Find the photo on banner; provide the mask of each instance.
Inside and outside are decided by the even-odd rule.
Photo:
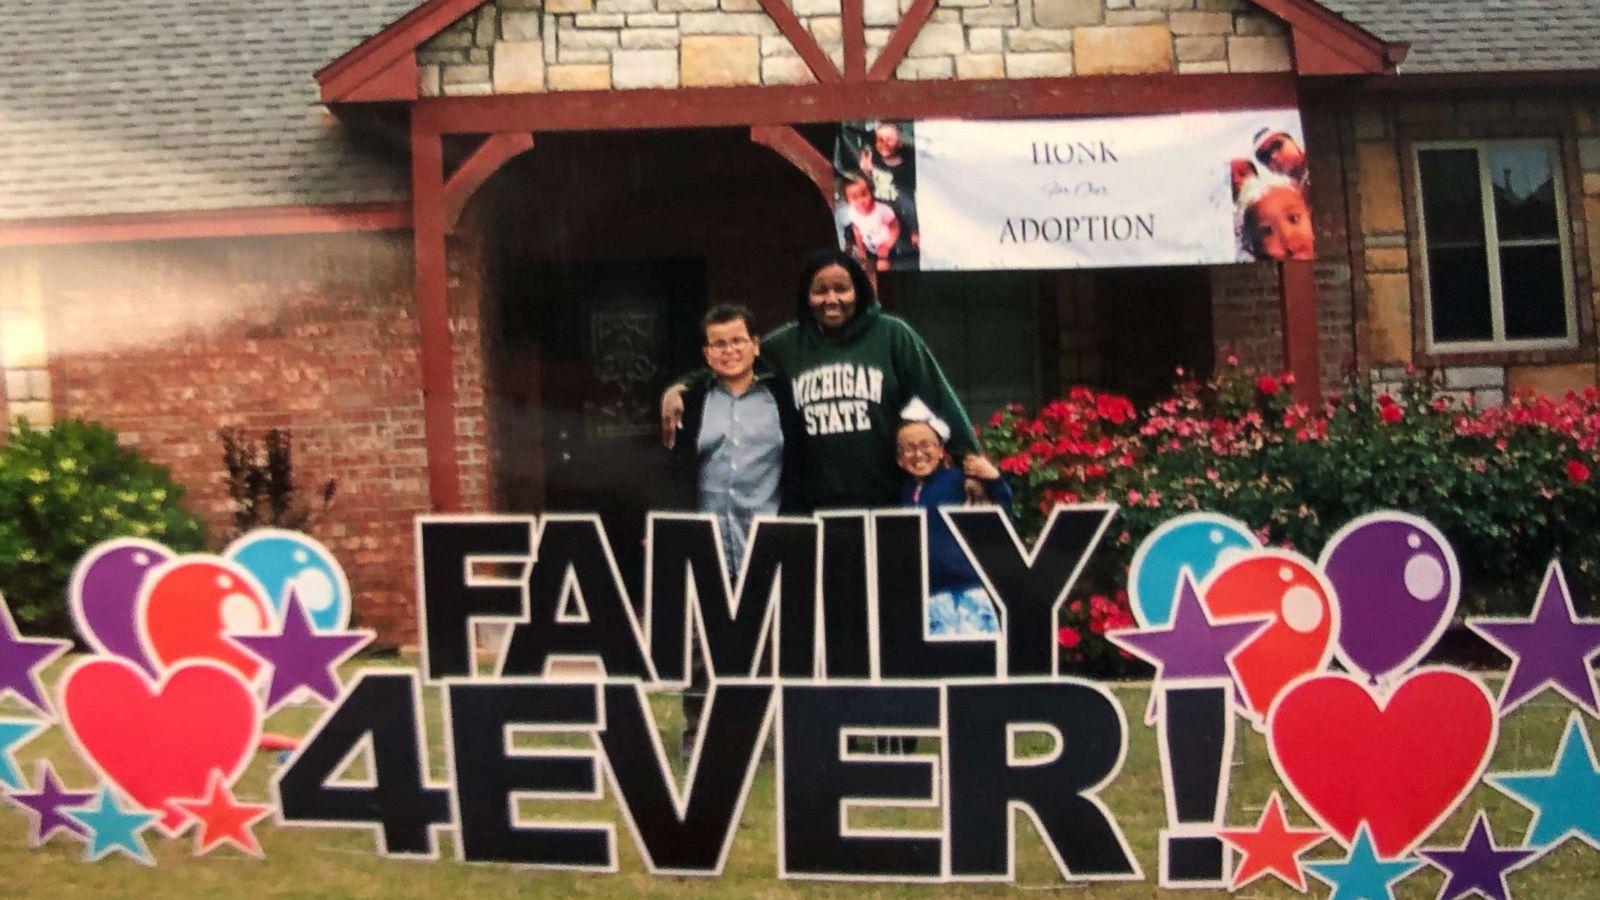
[[[903,120],[870,120],[841,123],[835,146],[835,222],[842,249],[859,259],[867,270],[918,270],[920,238],[917,205],[917,165],[914,122]]]

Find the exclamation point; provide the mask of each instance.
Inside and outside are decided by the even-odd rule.
[[[1233,686],[1229,680],[1163,687],[1159,728],[1160,754],[1166,789],[1168,828],[1161,831],[1160,886],[1177,888],[1228,887],[1231,878],[1232,858],[1217,833],[1223,825],[1234,738]]]

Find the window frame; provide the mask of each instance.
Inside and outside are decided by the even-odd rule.
[[[1581,320],[1577,310],[1578,287],[1574,269],[1570,211],[1567,194],[1569,188],[1561,137],[1543,136],[1418,140],[1412,142],[1408,153],[1415,199],[1417,266],[1421,277],[1423,322],[1420,331],[1422,349],[1429,355],[1472,353],[1498,354],[1525,351],[1576,350],[1582,345]],[[1501,276],[1501,255],[1508,246],[1549,246],[1549,239],[1503,242],[1499,234],[1499,221],[1494,209],[1493,178],[1488,160],[1495,145],[1538,144],[1549,150],[1552,175],[1556,182],[1554,191],[1556,226],[1555,239],[1560,256],[1565,336],[1548,338],[1509,338],[1505,336],[1506,304]],[[1487,340],[1441,341],[1435,338],[1434,301],[1429,269],[1428,243],[1420,154],[1435,150],[1473,150],[1477,155],[1480,196],[1480,222],[1484,238],[1493,337]]]

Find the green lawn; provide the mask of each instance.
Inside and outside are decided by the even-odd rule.
[[[380,859],[370,831],[259,827],[257,833],[267,857],[256,861],[227,848],[193,860],[189,842],[150,838],[158,866],[150,870],[120,856],[85,865],[81,845],[60,837],[39,850],[27,850],[27,817],[9,807],[0,812],[0,897],[80,895],[162,897],[251,897],[537,896],[610,897],[640,895],[698,898],[823,897],[969,897],[998,895],[1019,888],[1062,895],[1125,898],[1227,896],[1218,892],[1166,892],[1155,887],[1157,831],[1164,825],[1164,806],[1154,730],[1140,725],[1148,692],[1142,685],[1116,686],[1133,727],[1123,772],[1105,795],[1147,873],[1146,882],[1086,886],[1063,882],[1029,826],[1019,828],[1020,859],[1016,886],[914,886],[781,882],[776,879],[773,774],[770,761],[759,769],[724,875],[719,880],[648,876],[626,831],[618,827],[622,872],[605,876],[455,863],[449,836],[442,839],[443,860],[434,864]],[[1549,692],[1505,720],[1490,771],[1548,767],[1570,708]],[[1541,898],[1600,897],[1600,855],[1575,839],[1509,880],[1514,896]],[[1229,824],[1252,825],[1269,793],[1278,786],[1261,738],[1245,726],[1235,754]],[[1505,845],[1519,842],[1531,816],[1523,807],[1482,785],[1430,843],[1458,843],[1480,805],[1488,810],[1498,839]],[[57,727],[31,741],[17,756],[31,778],[32,761],[43,756],[53,761],[71,789],[88,789],[91,779]],[[276,755],[259,753],[238,790],[244,799],[263,800]],[[1398,897],[1431,898],[1439,894],[1444,878],[1427,867],[1401,883]],[[302,734],[318,716],[315,708],[284,710],[270,719],[267,730]],[[443,776],[436,694],[426,693],[431,764],[437,776]],[[656,712],[672,748],[681,722],[675,702],[664,696],[656,699]],[[577,818],[619,818],[609,802],[570,804],[559,813]],[[1241,890],[1239,897],[1291,897],[1295,892],[1274,881],[1258,881]],[[1336,845],[1329,841],[1310,852],[1310,858],[1343,858]],[[1304,826],[1310,820],[1293,808],[1291,823]],[[1312,895],[1327,896],[1326,887],[1313,880]],[[24,714],[9,701],[0,714]],[[554,808],[546,803],[537,811],[548,816]]]

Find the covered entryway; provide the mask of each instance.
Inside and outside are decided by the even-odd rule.
[[[479,230],[487,284],[484,318],[496,509],[507,511],[599,511],[606,522],[626,577],[637,569],[645,510],[657,499],[664,452],[659,448],[656,399],[666,382],[701,364],[699,319],[709,304],[742,303],[755,311],[761,331],[792,318],[796,274],[805,255],[835,242],[829,210],[814,183],[771,150],[751,141],[748,130],[694,129],[677,131],[584,133],[548,136],[497,172],[471,200],[471,227]]]

